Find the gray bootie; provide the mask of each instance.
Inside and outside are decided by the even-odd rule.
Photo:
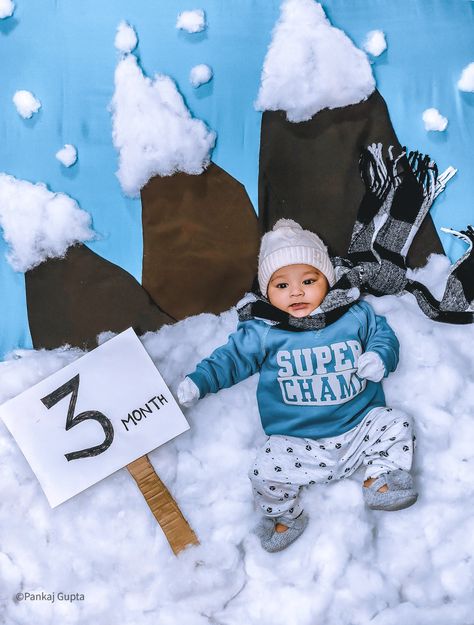
[[[270,517],[262,517],[257,525],[254,530],[254,533],[260,538],[261,542],[269,540],[274,532],[275,528],[275,519]]]
[[[296,519],[288,520],[281,517],[274,519],[266,517],[260,522],[255,531],[260,538],[262,547],[269,552],[275,552],[283,550],[291,544],[304,532],[309,520],[308,516],[303,511]],[[275,530],[275,526],[278,522],[288,526],[287,531],[279,533]]]
[[[400,490],[413,489],[413,479],[410,473],[402,469],[397,469],[387,473],[386,478],[390,483],[387,485],[395,490]]]
[[[369,487],[363,487],[363,494],[366,503],[369,508],[377,510],[394,511],[403,509],[412,505],[416,502],[418,495],[413,487],[413,481],[411,476],[408,472],[401,469],[397,469],[388,473],[380,475]],[[386,484],[389,489],[385,492],[380,492],[377,490]]]

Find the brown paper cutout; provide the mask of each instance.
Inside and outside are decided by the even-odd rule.
[[[259,243],[258,223],[255,212],[243,185],[212,162],[208,169],[198,176],[179,173],[169,177],[155,177],[142,189],[143,231],[144,236],[143,285],[155,301],[177,320],[204,312],[217,314],[229,309],[250,289],[257,270],[257,259]]]

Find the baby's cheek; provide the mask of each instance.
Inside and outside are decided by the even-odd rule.
[[[287,308],[287,304],[284,295],[278,296],[280,295],[269,291],[267,296],[271,304],[280,310],[285,311],[286,313]]]

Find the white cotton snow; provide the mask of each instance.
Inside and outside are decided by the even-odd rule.
[[[436,108],[428,108],[423,112],[422,117],[424,124],[425,129],[428,131],[444,131],[448,124],[448,119],[442,115],[440,113]]]
[[[184,172],[196,175],[201,173],[209,164],[211,151],[214,146],[216,136],[202,121],[192,117],[183,100],[173,80],[166,75],[156,74],[153,80],[143,75],[134,55],[129,55],[118,63],[115,74],[115,90],[111,106],[113,117],[113,143],[119,154],[119,167],[117,175],[124,193],[130,196],[137,196],[148,180],[155,175],[167,176],[177,172]]]
[[[202,32],[206,27],[206,20],[204,11],[201,9],[195,9],[197,10],[184,11],[179,14],[177,18],[176,27],[178,29],[184,30],[189,33],[193,34],[195,33]]]
[[[63,148],[56,152],[56,157],[65,167],[69,167],[73,165],[77,160],[77,149],[71,144],[65,144]]]
[[[474,92],[474,61],[466,66],[463,70],[460,78],[457,84],[459,90],[467,92]]]
[[[24,119],[28,119],[41,108],[41,103],[30,91],[24,90],[18,90],[14,95],[12,100],[20,116],[24,118]]]
[[[376,57],[380,55],[387,49],[387,45],[385,35],[383,31],[379,30],[373,30],[368,32],[364,41],[363,45],[363,49],[367,52]]]
[[[430,254],[427,264],[423,267],[414,269],[407,268],[407,278],[417,281],[425,285],[438,300],[442,299],[451,268],[451,264],[448,257],[443,254]]]
[[[0,172],[0,225],[5,240],[8,245],[7,259],[14,270],[24,272],[38,265],[48,258],[63,257],[69,247],[76,243],[95,239],[95,234],[91,228],[91,216],[86,211],[82,210],[72,198],[63,193],[53,193],[42,183],[33,184],[27,181],[18,179]]]
[[[212,68],[208,65],[204,64],[200,64],[195,66],[191,69],[189,79],[191,84],[195,89],[203,84],[207,83],[212,79],[213,75]]]
[[[4,19],[9,17],[13,14],[15,9],[15,4],[11,1],[13,0],[0,0],[0,19]]]
[[[256,405],[257,376],[202,400],[185,412],[192,429],[149,454],[158,474],[166,484],[202,543],[174,556],[129,472],[125,468],[51,511],[35,477],[7,429],[0,422],[0,528],[2,539],[0,566],[4,620],[18,625],[89,622],[102,625],[118,622],[130,625],[209,625],[209,621],[234,625],[344,625],[396,625],[400,623],[465,625],[472,622],[474,566],[474,325],[452,325],[433,322],[422,314],[411,295],[367,298],[379,314],[386,316],[401,344],[399,368],[383,382],[387,403],[413,415],[417,438],[414,472],[419,498],[415,506],[395,513],[368,510],[363,503],[360,472],[347,480],[304,490],[303,499],[311,518],[307,530],[289,549],[272,555],[262,550],[252,530],[258,519],[247,474],[258,447],[265,441]],[[219,316],[202,314],[147,334],[142,341],[174,394],[181,379],[236,329],[237,317],[234,309]],[[5,401],[80,356],[78,349],[47,351],[18,351],[0,366],[0,402]],[[36,589],[85,593],[84,602],[14,602],[16,592]],[[446,263],[434,255],[423,272],[425,281],[435,284],[445,280]]]
[[[129,53],[134,50],[137,45],[138,41],[137,35],[133,27],[125,21],[121,21],[118,27],[115,38],[114,44],[116,49],[124,53]]]
[[[367,98],[375,90],[375,82],[369,61],[365,53],[357,48],[344,32],[332,26],[326,17],[321,5],[313,0],[285,0],[282,6],[280,17],[273,31],[272,39],[263,66],[260,88],[255,106],[259,110],[285,110],[289,121],[298,122],[308,120],[319,111],[325,108],[331,109],[357,103]]]

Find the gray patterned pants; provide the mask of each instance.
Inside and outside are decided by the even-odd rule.
[[[397,409],[378,407],[370,411],[360,424],[342,435],[317,440],[272,434],[258,452],[255,462],[248,473],[252,483],[256,505],[260,508],[264,516],[273,517],[285,516],[288,520],[295,518],[303,511],[299,501],[299,491],[302,486],[326,483],[349,476],[362,465],[366,466],[365,479],[371,477],[375,478],[394,469],[402,469],[410,471],[415,443],[411,419],[403,412]]]

